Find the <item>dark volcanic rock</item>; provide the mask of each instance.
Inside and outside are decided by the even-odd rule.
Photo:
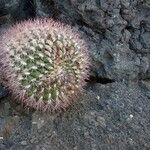
[[[146,54],[150,52],[149,41],[150,31],[149,33],[150,17],[150,11],[149,6],[147,1],[127,1],[121,0],[109,1],[103,0],[99,1],[93,0],[86,0],[82,1],[76,0],[64,0],[62,1],[55,1],[57,7],[60,11],[59,19],[63,20],[67,20],[73,24],[77,24],[81,31],[85,33],[90,40],[91,50],[91,54],[93,59],[93,63],[95,67],[94,72],[100,77],[105,77],[117,80],[118,81],[125,79],[126,80],[135,80],[140,77],[141,78],[145,78],[145,75],[148,79],[149,74],[147,75],[149,68],[149,61],[150,57]],[[144,67],[146,63],[147,68]],[[139,52],[142,55],[138,55]]]
[[[6,96],[8,93],[5,88],[1,85],[0,86],[0,99]]]
[[[35,14],[34,6],[33,4],[33,0],[25,1],[27,0],[1,0],[0,3],[0,24],[9,23],[15,23],[13,22],[18,21],[26,19],[30,17],[33,17]],[[1,20],[5,20],[4,22]],[[3,19],[4,18],[6,19]]]
[[[56,9],[55,4],[52,0],[45,0],[43,1],[39,0],[35,0],[36,15],[39,17],[56,17],[59,11]]]
[[[150,4],[149,0],[43,0],[0,0],[0,27],[1,32],[8,26],[15,22],[35,17],[52,17],[72,26],[81,32],[82,36],[86,39],[89,44],[90,50],[90,55],[92,60],[91,75],[88,85],[85,90],[78,103],[71,107],[65,112],[52,115],[45,113],[34,112],[24,108],[8,97],[0,101],[0,149],[5,150],[38,150],[42,149],[47,150],[79,150],[83,149],[90,150],[150,150],[150,80]],[[4,89],[0,87],[0,98],[6,96]]]

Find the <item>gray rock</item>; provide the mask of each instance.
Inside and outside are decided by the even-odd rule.
[[[149,62],[149,57],[144,55],[138,56],[140,55],[135,54],[133,50],[139,53],[148,53],[150,52],[148,39],[149,40],[149,15],[150,10],[145,5],[146,1],[126,1],[122,0],[110,1],[110,2],[102,0],[98,2],[99,1],[90,1],[92,0],[80,1],[76,0],[72,1],[56,1],[55,4],[60,11],[59,19],[66,20],[73,23],[73,24],[77,23],[83,32],[86,33],[87,38],[90,39],[90,47],[91,53],[93,60],[94,71],[98,77],[105,77],[116,80],[134,80],[138,78],[144,78],[147,71],[143,72],[145,66],[144,65],[142,60],[145,59],[147,65]],[[97,31],[100,35],[95,35]],[[83,27],[83,25],[89,27]],[[147,57],[146,59],[142,57]],[[92,32],[90,31],[92,28]]]

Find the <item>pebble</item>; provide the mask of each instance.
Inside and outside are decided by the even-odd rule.
[[[27,145],[27,141],[21,141],[21,145],[25,145],[23,146]]]

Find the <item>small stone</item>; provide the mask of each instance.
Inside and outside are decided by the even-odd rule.
[[[21,145],[25,145],[23,146],[27,145],[27,141],[21,141]]]
[[[32,124],[37,124],[37,122],[33,121]]]
[[[133,115],[131,113],[130,116],[131,120],[133,117]]]
[[[34,143],[34,139],[32,139],[31,138],[30,143]]]
[[[98,124],[104,127],[106,127],[106,123],[105,118],[104,118],[100,116],[97,117],[97,122],[100,123]]]
[[[100,98],[101,97],[97,95],[96,99],[97,97],[98,101]]]

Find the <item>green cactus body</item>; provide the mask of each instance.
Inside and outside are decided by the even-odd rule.
[[[14,78],[9,80],[15,81],[17,85],[18,92],[25,91],[25,96],[22,98],[25,103],[30,106],[39,109],[44,109],[43,107],[50,109],[47,105],[52,105],[56,110],[55,106],[60,107],[64,107],[68,105],[70,97],[73,99],[75,94],[77,94],[82,88],[84,80],[87,76],[88,71],[87,71],[89,64],[87,55],[83,49],[84,47],[80,42],[76,36],[75,39],[71,30],[63,25],[63,28],[51,20],[49,21],[46,20],[44,21],[37,20],[32,22],[26,22],[10,29],[11,34],[16,34],[16,37],[12,37],[8,39],[5,47],[9,58],[9,62],[8,66],[11,67],[11,73],[13,69]],[[32,105],[27,101],[33,101]],[[6,73],[9,77],[10,78],[10,74]],[[15,27],[18,30],[14,30]],[[64,31],[60,30],[64,28]],[[7,86],[11,89],[12,87]],[[3,42],[6,42],[4,39]]]

